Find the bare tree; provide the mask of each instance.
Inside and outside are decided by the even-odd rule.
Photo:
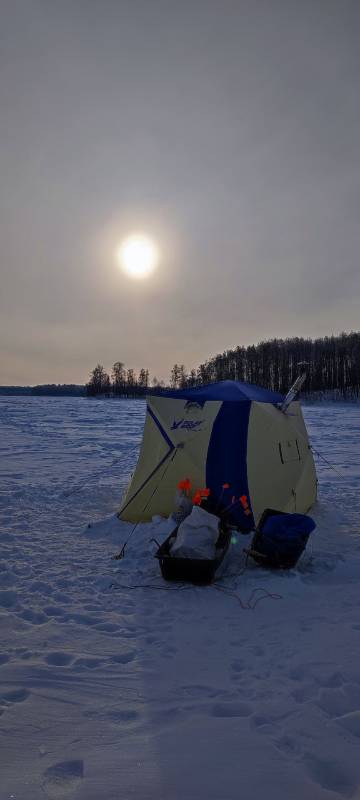
[[[142,368],[139,373],[138,382],[138,386],[142,388],[142,389],[146,389],[148,387],[149,383],[149,371],[146,369]]]
[[[137,384],[136,377],[134,369],[130,368],[128,368],[126,372],[126,388],[127,394],[133,394],[135,393]]]
[[[180,369],[178,365],[179,364],[174,364],[174,365],[171,371],[170,378],[170,385],[173,389],[178,388],[179,384],[180,376]]]
[[[121,394],[123,391],[125,383],[125,371],[123,362],[118,361],[114,363],[112,370],[112,380],[113,390],[115,394]]]
[[[187,375],[184,364],[183,364],[179,366],[178,379],[178,384],[179,388],[185,388],[187,384]]]
[[[110,390],[110,379],[104,368],[101,364],[98,364],[91,373],[90,380],[86,387],[88,396],[89,395],[107,394]]]

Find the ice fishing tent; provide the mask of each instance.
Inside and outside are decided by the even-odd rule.
[[[220,499],[223,507],[229,505],[234,497],[236,503],[231,513],[231,520],[245,531],[251,529],[267,507],[289,512],[307,512],[316,499],[316,474],[300,403],[296,401],[292,402],[285,413],[278,408],[284,398],[280,395],[253,385],[232,381],[225,381],[202,387],[179,390],[168,390],[148,395],[146,417],[142,445],[136,469],[122,503],[119,513],[121,519],[131,521],[150,520],[154,514],[169,515],[173,512],[176,487],[181,479],[190,478],[193,489],[209,487],[214,507]],[[239,497],[247,498],[244,504],[237,502]],[[230,487],[223,489],[225,483]]]

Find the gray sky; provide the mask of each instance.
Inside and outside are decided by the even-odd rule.
[[[166,378],[175,360],[192,367],[223,349],[276,336],[316,336],[360,328],[359,211],[360,193],[360,2],[356,0],[49,0],[0,0],[0,268],[1,272],[0,383],[83,382],[98,360],[108,368],[118,359],[135,368],[147,366],[153,375]],[[123,237],[134,229],[146,232],[158,242],[162,260],[152,279],[133,282],[119,270],[114,254]]]

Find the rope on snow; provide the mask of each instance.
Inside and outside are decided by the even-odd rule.
[[[326,459],[322,454],[311,445],[310,444],[310,448],[312,451],[314,453],[319,457],[337,474],[341,477],[345,477],[345,474],[336,469],[333,464]]]

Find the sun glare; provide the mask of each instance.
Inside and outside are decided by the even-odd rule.
[[[141,279],[148,277],[153,272],[157,265],[159,256],[157,247],[151,239],[142,234],[130,234],[122,243],[118,252],[118,258],[123,271],[132,278]]]

